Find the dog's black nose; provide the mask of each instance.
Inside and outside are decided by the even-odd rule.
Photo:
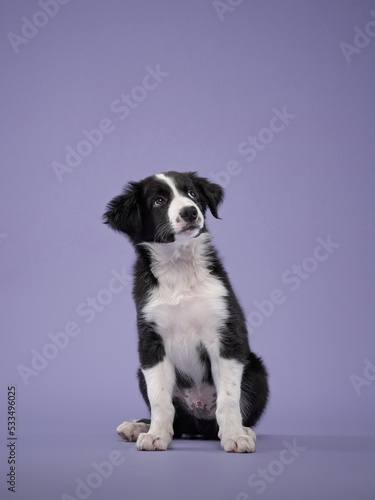
[[[182,208],[179,214],[182,219],[187,222],[193,222],[197,219],[198,215],[198,212],[195,206],[188,206],[183,208]]]

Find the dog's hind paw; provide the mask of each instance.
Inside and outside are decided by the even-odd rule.
[[[150,425],[142,422],[124,422],[117,427],[117,432],[123,440],[133,442],[137,441],[139,435],[142,433],[148,432]]]

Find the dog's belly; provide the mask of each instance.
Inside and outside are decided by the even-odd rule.
[[[190,388],[180,388],[176,385],[174,389],[173,396],[178,398],[183,404],[188,413],[190,413],[196,417],[202,419],[211,419],[215,417],[217,395],[215,385],[203,383],[199,386],[194,386]]]
[[[143,311],[146,320],[155,324],[157,332],[162,337],[166,356],[171,362],[179,373],[190,380],[188,386],[179,384],[177,380],[173,395],[181,400],[188,411],[197,417],[207,419],[214,418],[216,407],[216,387],[207,380],[207,367],[209,363],[202,358],[202,348],[210,358],[210,353],[217,352],[219,343],[219,332],[227,317],[227,310],[225,298],[227,291],[220,281],[214,277],[208,276],[202,285],[188,290],[179,290],[179,298],[176,302],[176,295],[171,296],[162,287],[155,289]]]

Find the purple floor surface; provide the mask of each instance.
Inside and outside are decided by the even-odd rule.
[[[220,450],[219,441],[175,440],[170,450],[163,452],[137,452],[134,443],[125,443],[117,439],[116,435],[84,436],[52,436],[25,436],[18,440],[17,490],[15,495],[5,497],[27,500],[69,499],[74,498],[111,499],[122,498],[129,500],[156,498],[167,500],[213,499],[220,500],[253,500],[259,497],[268,500],[373,500],[375,496],[375,437],[353,437],[261,435],[257,439],[258,448],[255,454],[229,454]]]

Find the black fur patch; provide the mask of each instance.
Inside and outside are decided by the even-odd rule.
[[[154,325],[138,321],[139,325],[139,337],[138,350],[141,367],[144,369],[150,368],[162,361],[165,355],[164,343],[160,335],[155,330]]]

